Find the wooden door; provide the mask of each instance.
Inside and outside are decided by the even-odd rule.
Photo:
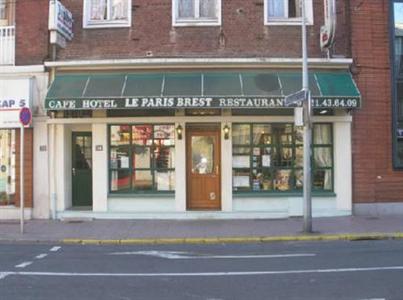
[[[83,206],[92,206],[92,136],[90,132],[73,132],[72,137],[72,200],[72,207]]]
[[[220,129],[219,125],[202,125],[195,127],[194,126],[186,128],[186,142],[187,182],[187,208],[190,210],[217,210],[221,209],[221,167],[220,158],[221,152]]]

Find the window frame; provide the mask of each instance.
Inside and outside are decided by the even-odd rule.
[[[301,26],[302,17],[296,18],[291,18],[287,17],[279,18],[272,18],[270,19],[268,15],[268,1],[284,1],[285,3],[285,7],[289,8],[288,7],[288,0],[264,0],[264,25],[272,25],[276,26],[280,25],[281,26],[285,25],[290,26]],[[310,25],[309,26],[314,24],[313,13],[313,1],[311,0],[306,0],[305,6],[306,20],[306,25]]]
[[[250,168],[235,168],[231,165],[232,180],[234,175],[234,171],[248,169],[249,173],[250,185],[248,190],[234,190],[233,182],[231,187],[234,196],[251,195],[255,196],[262,195],[270,195],[274,196],[292,194],[302,194],[303,188],[296,188],[295,171],[303,171],[303,166],[295,166],[296,152],[297,147],[303,147],[303,144],[296,142],[296,131],[294,123],[278,123],[274,122],[270,123],[259,122],[253,123],[241,122],[237,122],[232,124],[233,129],[235,125],[249,125],[249,144],[238,144],[232,143],[232,158],[234,155],[234,148],[250,148],[249,156]],[[272,140],[268,147],[270,147],[272,153],[276,153],[285,147],[291,149],[293,160],[291,166],[274,166],[273,164],[267,168],[271,174],[271,190],[260,190],[258,191],[253,189],[253,171],[259,169],[263,171],[264,167],[253,167],[253,148],[257,148],[262,147],[262,145],[254,144],[253,127],[255,125],[284,125],[284,126],[288,125],[292,126],[292,143],[290,144],[280,142],[276,143]],[[313,123],[313,125],[326,125],[330,126],[330,138],[331,144],[312,144],[312,158],[311,165],[312,187],[312,192],[316,194],[334,194],[334,171],[335,167],[334,158],[334,127],[332,123],[328,122]],[[280,170],[290,170],[292,178],[289,180],[291,187],[289,190],[281,191],[275,189],[274,186],[275,173]],[[331,189],[319,189],[314,187],[314,175],[316,170],[331,170]],[[331,167],[319,167],[315,165],[314,152],[316,148],[330,148],[331,156]],[[314,134],[314,130],[312,130],[312,142],[315,139]]]
[[[96,21],[90,20],[91,10],[91,0],[84,0],[83,17],[83,29],[104,28],[122,28],[131,27],[132,19],[132,0],[125,0],[129,3],[127,5],[128,7],[128,20],[98,20]],[[107,0],[107,14],[110,15],[110,1],[112,0]]]
[[[174,190],[169,190],[159,191],[155,189],[155,173],[159,170],[163,170],[169,172],[176,172],[176,163],[174,168],[159,168],[154,165],[150,165],[150,168],[140,168],[134,169],[132,162],[132,153],[134,145],[133,142],[133,126],[152,126],[152,130],[151,134],[153,143],[145,147],[150,148],[150,158],[153,163],[154,156],[152,153],[152,147],[153,147],[155,138],[154,135],[155,130],[154,127],[159,126],[168,125],[173,126],[174,130],[174,145],[166,146],[170,148],[176,149],[176,132],[174,123],[126,123],[124,124],[108,124],[108,191],[108,195],[112,196],[127,195],[174,195],[176,190],[176,181]],[[111,168],[111,150],[114,146],[111,145],[111,128],[114,126],[130,126],[130,139],[128,154],[129,152],[129,168]],[[133,174],[136,170],[141,171],[150,171],[152,176],[152,181],[153,185],[151,190],[137,190],[133,188],[133,184],[132,179]],[[130,175],[130,188],[126,190],[116,191],[111,191],[112,184],[111,180],[112,176],[112,171],[118,171],[120,170],[125,171],[129,171]],[[175,149],[174,154],[175,156],[176,151]]]
[[[175,27],[179,27],[202,26],[221,26],[222,24],[222,0],[216,0],[216,9],[217,19],[198,18],[190,19],[179,19],[178,15],[179,9],[179,0],[172,0],[172,26]],[[198,11],[197,6],[196,4],[195,7],[195,12]],[[199,3],[203,0],[193,0]]]
[[[399,116],[399,109],[397,88],[398,82],[403,80],[403,77],[399,77],[399,76],[395,67],[395,58],[396,54],[395,47],[395,41],[396,37],[395,32],[395,22],[394,18],[395,14],[395,10],[394,7],[395,3],[399,3],[403,4],[403,0],[394,0],[389,2],[389,42],[390,54],[391,76],[391,91],[392,99],[391,103],[392,115],[392,155],[392,164],[394,170],[403,170],[403,162],[399,163],[398,154],[398,149],[399,143],[403,143],[403,138],[399,137],[397,133],[399,127],[398,125],[399,121],[403,126],[403,117],[400,121]]]

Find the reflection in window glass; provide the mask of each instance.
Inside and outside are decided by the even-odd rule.
[[[192,136],[191,144],[192,154],[192,173],[199,174],[209,174],[213,173],[214,163],[214,146],[215,138],[210,136]]]
[[[148,190],[152,190],[153,186],[153,181],[152,172],[149,170],[145,171],[141,170],[142,171],[134,171],[133,175],[132,176],[132,180],[133,188],[136,190],[141,190],[143,191]]]
[[[0,130],[0,205],[12,205],[15,203],[16,181],[16,147],[15,130]]]
[[[174,191],[175,186],[174,182],[175,176],[175,129],[174,125],[161,125],[140,124],[136,125],[114,125],[110,126],[110,188],[111,192],[138,192],[161,191]],[[123,180],[118,178],[125,176]]]
[[[233,174],[233,191],[253,191],[251,192],[271,191],[284,192],[302,189],[303,181],[303,132],[301,127],[294,128],[293,124],[285,124],[273,123],[271,124],[233,124],[233,158],[232,162]],[[332,177],[333,168],[332,153],[333,149],[332,140],[332,128],[331,124],[314,124],[313,129],[313,139],[317,144],[313,144],[313,174],[322,175],[321,184],[314,184],[313,188],[320,190],[327,190],[331,191],[333,188]]]
[[[393,128],[394,147],[393,152],[394,153],[393,162],[394,166],[398,168],[403,168],[403,137],[399,133],[403,128],[403,59],[403,3],[400,1],[394,1],[393,5],[394,23],[393,33],[394,37],[393,44],[392,44],[394,52],[394,64],[393,73],[394,81],[393,87],[394,91],[393,122],[397,126]]]
[[[130,190],[131,185],[130,184],[130,178],[131,178],[129,170],[114,170],[112,171],[111,172],[111,191],[115,192],[124,191]]]
[[[232,134],[232,141],[234,145],[241,145],[250,144],[250,125],[246,124],[235,124],[233,125]]]

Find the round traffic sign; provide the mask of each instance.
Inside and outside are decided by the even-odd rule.
[[[19,117],[20,121],[23,126],[26,126],[30,124],[32,119],[32,114],[30,109],[26,107],[22,107],[24,108],[21,108]]]

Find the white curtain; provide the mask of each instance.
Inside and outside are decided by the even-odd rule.
[[[217,18],[216,1],[217,0],[200,0],[200,17],[203,18]]]
[[[123,20],[128,18],[127,14],[128,12],[128,1],[126,0],[111,0],[111,19],[114,20]]]
[[[107,0],[91,0],[90,5],[91,3],[90,12],[90,19],[93,20],[106,20],[107,18]]]
[[[190,18],[194,17],[194,0],[178,0],[178,17],[181,18]]]
[[[267,0],[268,6],[268,16],[271,17],[277,17],[277,18],[281,17],[285,17],[288,15],[288,11],[286,14],[286,9],[285,4],[286,4],[284,0]]]
[[[331,147],[314,147],[314,159],[316,166],[321,167],[330,167],[332,164],[332,158]],[[331,144],[331,126],[322,124],[316,124],[313,129],[314,129],[315,144]],[[332,181],[331,174],[331,170],[324,170],[324,189],[331,189]]]
[[[0,0],[0,19],[6,19],[6,0]]]

